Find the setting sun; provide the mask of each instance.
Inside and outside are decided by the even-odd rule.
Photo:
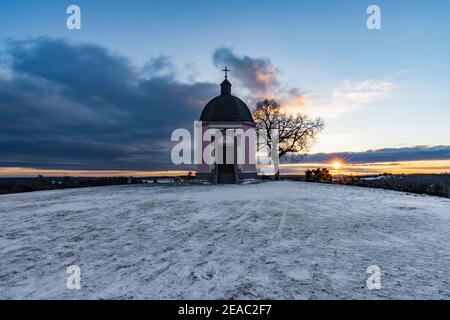
[[[344,165],[342,161],[338,160],[336,160],[332,162],[332,167],[337,170],[343,168]]]

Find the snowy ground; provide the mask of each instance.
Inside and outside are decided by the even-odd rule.
[[[40,192],[0,196],[0,298],[36,299],[120,298],[183,299],[225,298],[246,299],[330,299],[429,298],[450,299],[450,200],[374,189],[295,182],[265,182],[259,184],[215,186],[196,186],[150,185],[107,187]],[[81,290],[66,289],[66,267],[74,264],[81,266]],[[371,291],[366,288],[367,267],[374,264],[381,266],[381,290]]]

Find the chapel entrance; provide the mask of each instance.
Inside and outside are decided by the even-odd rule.
[[[222,157],[224,164],[218,164],[218,183],[235,183],[235,172],[234,153],[234,149],[232,144],[224,144],[222,148],[220,148],[222,152]]]

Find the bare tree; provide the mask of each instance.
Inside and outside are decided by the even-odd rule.
[[[253,118],[256,124],[258,135],[258,149],[265,147],[272,151],[272,130],[278,128],[278,151],[280,159],[289,155],[294,156],[303,156],[310,148],[315,141],[319,132],[324,128],[324,121],[320,118],[311,119],[307,115],[301,114],[294,115],[284,112],[281,108],[280,103],[273,99],[267,99],[258,102],[253,113]]]

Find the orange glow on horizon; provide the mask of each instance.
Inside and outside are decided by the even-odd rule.
[[[183,170],[153,171],[132,171],[110,170],[65,170],[41,169],[18,167],[0,167],[0,177],[34,177],[40,175],[51,177],[69,176],[76,177],[124,177],[122,176],[131,177],[129,176],[138,177],[145,177],[168,176],[186,176],[191,171]]]
[[[450,173],[450,160],[422,160],[408,161],[363,163],[353,163],[345,161],[341,159],[333,159],[325,163],[298,163],[280,164],[280,170],[282,175],[303,175],[306,170],[320,168],[329,168],[332,175],[372,175],[385,173],[398,174],[429,174]],[[117,176],[149,177],[164,176],[188,176],[189,170],[132,171],[110,170],[44,170],[32,168],[16,167],[0,167],[0,177],[35,177],[39,175],[50,177],[72,176],[73,177],[110,177]],[[192,170],[193,174],[196,171]]]
[[[332,175],[372,175],[385,173],[396,174],[431,174],[450,173],[450,160],[425,160],[403,161],[382,162],[364,163],[352,163],[341,160],[339,166],[334,159],[330,162],[324,163],[308,163],[286,164],[280,165],[281,174],[302,174],[307,170],[322,167],[329,168]]]

